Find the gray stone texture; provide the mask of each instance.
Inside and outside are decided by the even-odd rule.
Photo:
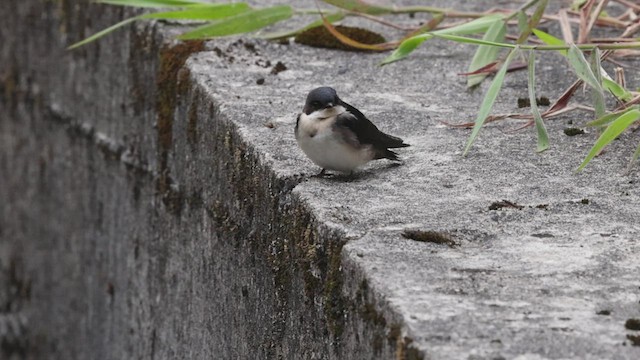
[[[639,332],[625,329],[626,320],[640,317],[640,254],[638,212],[638,171],[621,175],[638,142],[636,133],[626,133],[579,175],[573,172],[597,137],[595,129],[582,136],[565,137],[564,128],[586,123],[589,113],[574,113],[547,122],[553,148],[541,154],[535,153],[535,130],[507,132],[521,124],[509,120],[486,127],[468,157],[459,156],[469,132],[441,124],[472,121],[488,84],[468,92],[461,76],[474,47],[431,41],[408,60],[382,68],[377,66],[386,54],[361,54],[236,38],[204,42],[175,42],[176,27],[167,23],[138,24],[73,52],[64,47],[131,14],[120,9],[75,1],[4,0],[0,11],[0,358],[94,359],[175,358],[256,359],[278,358],[305,359],[638,359],[640,350],[625,337]],[[353,177],[310,177],[318,170],[296,146],[292,129],[307,92],[320,84],[335,86],[342,98],[359,108],[384,131],[402,137],[413,146],[399,151],[404,163],[373,162]],[[554,99],[574,80],[568,66],[558,54],[539,55],[539,92]],[[516,112],[516,98],[527,97],[525,72],[510,73],[494,113]],[[408,229],[448,234],[456,246],[411,241],[400,235]],[[506,199],[524,207],[490,210],[491,204]],[[627,71],[629,88],[638,88],[638,72]],[[280,61],[288,69],[274,75],[271,69]]]

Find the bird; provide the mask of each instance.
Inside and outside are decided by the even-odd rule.
[[[325,175],[326,170],[338,171],[351,174],[359,167],[373,160],[382,159],[388,159],[397,162],[401,161],[397,153],[389,149],[406,147],[411,146],[399,138],[382,132],[359,110],[339,98],[335,89],[331,87],[325,86],[311,90],[307,96],[303,110],[297,117],[295,129],[295,137],[299,146],[310,160],[322,169],[318,176]]]

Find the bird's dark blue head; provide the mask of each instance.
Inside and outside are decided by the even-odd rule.
[[[307,116],[315,111],[332,107],[341,104],[341,102],[337,95],[336,91],[330,87],[320,87],[313,90],[308,94],[303,111]]]

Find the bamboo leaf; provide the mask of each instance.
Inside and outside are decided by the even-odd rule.
[[[602,69],[600,61],[600,52],[596,47],[591,53],[590,57],[590,61],[591,69],[594,75],[599,86],[599,88],[594,91],[592,95],[593,99],[596,118],[598,118],[604,115],[606,107],[605,103],[604,92],[602,86]]]
[[[293,13],[292,8],[286,5],[272,7],[248,11],[205,25],[194,30],[181,35],[177,38],[184,40],[210,38],[250,32],[257,30],[280,21],[290,18]]]
[[[96,40],[120,28],[137,20],[146,19],[171,19],[194,20],[208,20],[219,19],[230,16],[236,15],[249,10],[249,6],[245,3],[230,3],[226,4],[198,4],[198,6],[191,7],[181,10],[166,12],[157,12],[144,14],[124,20],[94,34],[85,39],[71,45],[66,49],[71,50],[87,44]]]
[[[537,152],[541,152],[548,149],[549,145],[549,141],[547,132],[544,123],[537,105],[535,86],[535,51],[529,51],[529,60],[528,65],[529,71],[528,88],[530,104],[533,117],[536,125],[538,142],[537,147]]]
[[[518,27],[519,32],[521,33],[525,31],[526,31],[528,24],[528,19],[524,11],[518,11],[517,13]]]
[[[504,81],[504,78],[510,63],[515,57],[519,51],[519,45],[509,53],[509,54],[501,68],[494,78],[484,98],[478,113],[472,133],[470,136],[462,156],[467,154],[476,138],[493,106]]]
[[[587,123],[586,126],[593,127],[603,126],[608,124],[610,123],[622,115],[630,111],[640,109],[640,106],[635,106],[624,110],[612,113],[606,114],[597,119]]]
[[[115,24],[88,37],[67,47],[67,50],[72,50],[81,46],[85,45],[98,39],[120,28],[137,20],[137,16],[132,18],[126,19]]]
[[[490,15],[476,19],[467,23],[449,28],[422,34],[411,37],[403,41],[400,45],[390,56],[383,60],[382,65],[388,64],[405,58],[425,41],[431,39],[436,34],[450,34],[465,35],[479,33],[486,31],[494,22],[503,20],[505,15],[497,14],[492,14]]]
[[[603,73],[603,87],[614,95],[618,99],[624,102],[631,100],[633,96],[630,92],[620,85],[614,81],[605,73]],[[604,69],[601,70],[604,71]]]
[[[598,89],[602,90],[601,86],[598,82],[587,61],[583,53],[575,44],[571,44],[568,53],[568,58],[571,65],[574,69],[578,77],[594,89]]]
[[[541,30],[533,28],[532,31],[537,37],[547,45],[558,46],[566,45],[564,41]],[[558,50],[559,53],[565,56],[567,56],[569,51],[565,50]]]
[[[138,17],[140,19],[163,19],[186,20],[214,20],[221,19],[243,13],[249,11],[250,7],[245,3],[232,3],[228,4],[212,4],[205,6],[190,7],[182,10],[144,14]]]
[[[635,109],[626,112],[611,123],[598,139],[582,163],[576,171],[581,171],[603,148],[616,138],[632,124],[640,119],[640,110]]]
[[[485,45],[481,45],[476,51],[472,60],[468,68],[468,72],[473,72],[486,66],[496,60],[500,49],[498,47]],[[495,42],[503,42],[505,38],[506,26],[503,21],[495,21],[489,28],[483,37],[483,40]],[[487,77],[487,74],[470,75],[467,80],[467,87],[472,87],[479,84]]]

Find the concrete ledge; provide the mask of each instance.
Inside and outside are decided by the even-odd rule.
[[[639,318],[637,191],[636,175],[618,176],[636,140],[628,133],[579,176],[572,172],[595,138],[595,134],[567,138],[562,132],[568,121],[582,123],[577,115],[548,122],[554,148],[536,155],[533,131],[505,135],[508,124],[487,127],[468,158],[458,156],[468,133],[443,126],[440,121],[457,122],[473,118],[482,92],[467,92],[458,75],[473,48],[435,41],[408,61],[379,69],[380,54],[365,55],[238,39],[181,43],[170,40],[176,29],[163,24],[143,25],[72,53],[63,50],[71,37],[115,22],[125,14],[80,2],[9,1],[17,16],[0,15],[3,43],[0,61],[5,64],[0,91],[0,147],[0,330],[0,355],[16,358],[281,358],[334,359],[507,358],[636,359],[640,352],[625,336],[638,334],[624,326],[628,319]],[[372,163],[353,179],[308,177],[317,170],[294,144],[292,127],[307,90],[326,84],[334,85],[344,99],[359,107],[385,131],[406,138],[412,147],[402,150],[403,166]],[[540,62],[540,87],[553,98],[571,81],[556,58]],[[511,73],[495,112],[514,112],[516,98],[526,96],[526,74]],[[401,236],[405,230],[430,231],[450,237],[456,246],[412,241]],[[24,27],[23,19],[46,13],[36,27]],[[490,206],[504,198],[523,207]],[[636,74],[630,74],[629,84],[640,82]],[[287,70],[272,71],[281,62]]]

